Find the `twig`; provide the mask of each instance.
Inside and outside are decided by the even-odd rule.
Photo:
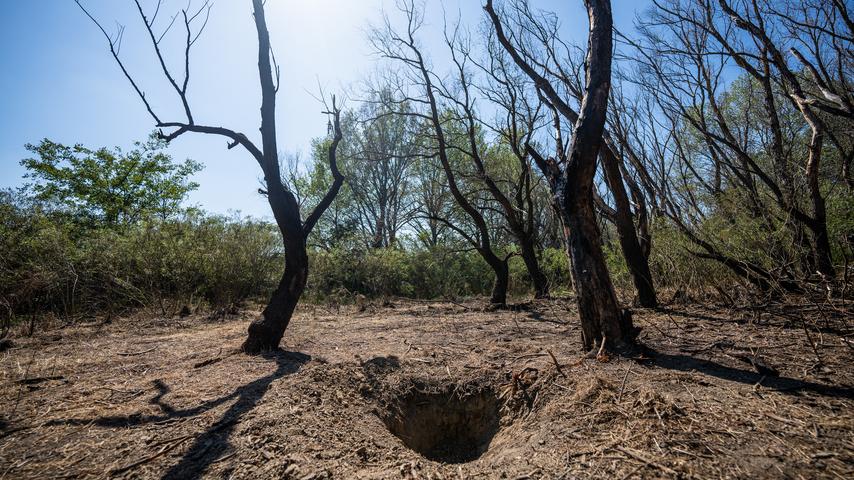
[[[223,360],[223,357],[216,357],[214,358],[208,359],[194,364],[194,368],[196,369],[204,367],[218,362]]]
[[[634,452],[623,447],[617,446],[616,445],[615,449],[629,456],[645,463],[646,465],[655,467],[669,474],[677,477],[680,473],[649,458],[642,454],[637,452]]]
[[[515,325],[520,336],[524,334],[523,333],[517,319],[518,312],[514,311],[513,318],[512,316]]]
[[[546,349],[547,352],[553,361],[555,366],[557,370],[564,378],[568,378],[566,374],[563,371],[555,356],[551,351],[552,350]]]
[[[9,418],[14,417],[15,412],[16,412],[20,402],[23,391],[24,384],[21,382],[15,404],[10,414],[9,413]],[[24,378],[28,377],[29,372],[34,360],[36,353],[36,349],[34,349],[31,357],[30,361],[27,366],[24,373]]]
[[[29,378],[25,378],[18,381],[18,383],[26,385],[31,385],[47,381],[56,380],[61,380],[66,377],[59,375],[57,376],[50,376]]]
[[[114,475],[119,474],[151,461],[180,445],[185,441],[194,435],[185,435],[187,436],[180,437],[172,443],[164,445],[159,451],[142,459],[125,466],[109,470],[110,475]]]
[[[138,352],[118,352],[117,355],[124,356],[133,356],[140,355],[154,351],[158,347],[153,347],[153,348],[146,350]]]
[[[445,294],[444,299],[448,302],[463,308],[468,311],[469,311],[473,310],[469,307],[460,303],[456,302],[446,295]]]
[[[675,320],[670,314],[670,313],[666,311],[664,312],[676,327],[681,330],[684,330]]]
[[[603,335],[601,341],[600,347],[595,357],[598,360],[602,357],[605,347],[607,339],[605,335]]]
[[[233,452],[233,453],[228,454],[218,458],[214,460],[210,463],[212,465],[226,460],[235,456],[237,452]]]
[[[617,403],[620,403],[626,384],[627,378],[630,372],[632,364],[630,362],[621,383],[621,385],[617,401]]]

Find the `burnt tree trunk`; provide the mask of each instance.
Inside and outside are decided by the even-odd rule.
[[[568,233],[568,244],[582,329],[582,344],[585,349],[594,349],[600,346],[621,350],[633,344],[635,333],[630,316],[621,312],[605,262],[601,246],[601,235],[596,220],[593,199],[593,186],[597,159],[602,141],[610,89],[613,40],[613,24],[610,0],[586,0],[586,6],[590,24],[586,62],[586,76],[580,114],[574,124],[574,132],[566,166],[562,171],[552,163],[538,160],[538,164],[551,179],[550,183]],[[485,8],[491,19],[499,41],[515,62],[534,82],[539,90],[566,119],[573,119],[574,113],[546,78],[540,74],[521,56],[507,37],[491,0],[487,0]]]
[[[614,219],[623,255],[632,278],[638,297],[639,304],[644,307],[651,308],[658,307],[656,293],[653,285],[647,256],[645,255],[638,238],[628,196],[624,187],[618,159],[607,145],[603,145],[600,156],[607,183],[614,199],[615,209]]]
[[[833,278],[835,274],[832,262],[832,257],[827,228],[825,200],[821,192],[818,178],[819,174],[819,165],[821,157],[824,136],[817,125],[815,120],[809,119],[812,132],[809,148],[809,156],[806,169],[810,196],[813,207],[813,221],[808,224],[813,233],[815,246],[814,251],[816,271],[829,278]]]
[[[613,40],[613,24],[610,0],[587,0],[586,4],[590,25],[586,63],[586,77],[580,116],[575,125],[566,168],[558,195],[569,235],[569,247],[575,279],[575,287],[581,322],[583,347],[590,350],[603,345],[620,350],[634,343],[635,332],[629,315],[623,315],[619,306],[601,248],[601,237],[596,220],[592,192],[598,154],[601,147],[610,89]]]
[[[261,117],[261,131],[263,146],[262,157],[259,161],[265,176],[268,201],[273,212],[276,223],[282,235],[285,252],[285,269],[279,284],[259,318],[250,324],[247,338],[242,346],[246,353],[257,353],[278,348],[296,306],[305,288],[309,270],[306,240],[321,216],[333,201],[340,189],[344,179],[337,166],[337,147],[341,140],[340,113],[332,97],[332,110],[325,113],[333,115],[334,135],[328,150],[328,160],[333,179],[332,185],[318,204],[303,223],[298,201],[282,182],[278,159],[275,120],[275,109],[277,86],[274,82],[269,35],[266,24],[263,0],[253,0],[255,22],[259,41],[258,64],[262,94]]]
[[[601,234],[596,220],[594,206],[589,194],[577,185],[572,187],[568,186],[562,202],[562,214],[568,230],[568,254],[570,258],[582,328],[582,342],[585,349],[592,350],[603,340],[615,345],[632,342],[631,332],[623,330],[620,320],[621,314],[601,248]]]
[[[277,150],[275,109],[276,99],[276,88],[273,78],[269,34],[266,24],[263,0],[253,0],[254,18],[259,41],[258,66],[262,95],[261,114],[262,158],[260,162],[264,173],[268,200],[278,227],[282,233],[285,251],[286,264],[282,279],[260,317],[250,324],[247,338],[243,345],[244,352],[253,353],[277,348],[304,288],[308,271],[308,263],[298,203],[292,194],[282,184]]]
[[[528,236],[519,236],[518,240],[520,248],[520,254],[525,264],[531,279],[535,292],[535,298],[541,299],[549,297],[549,284],[547,279],[540,267],[539,262],[536,256],[536,250],[533,239]]]
[[[285,270],[279,283],[259,318],[250,323],[248,330],[248,335],[243,345],[243,350],[249,353],[254,353],[276,349],[279,345],[297,304],[304,290],[308,276],[308,258],[305,241],[301,235],[294,239],[284,241],[285,255]]]
[[[507,260],[495,257],[494,261],[490,261],[490,266],[494,272],[495,277],[490,299],[490,303],[494,305],[506,305],[507,293],[509,285],[509,270]]]

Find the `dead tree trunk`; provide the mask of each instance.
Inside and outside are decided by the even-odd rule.
[[[525,264],[535,290],[535,298],[540,299],[549,297],[549,285],[546,277],[541,270],[536,254],[536,247],[533,240],[528,236],[518,236],[517,238],[520,248],[520,254]]]
[[[446,219],[439,219],[466,240],[479,253],[496,275],[490,303],[501,305],[505,304],[509,282],[507,261],[509,257],[502,259],[493,251],[489,228],[484,215],[465,195],[458,184],[457,175],[449,157],[449,150],[453,147],[447,138],[437,95],[446,89],[438,87],[436,82],[442,83],[429,68],[422,52],[415,39],[418,30],[422,24],[423,18],[413,2],[407,0],[397,4],[407,19],[407,30],[401,35],[394,31],[390,24],[386,24],[385,31],[375,31],[372,40],[377,51],[386,58],[400,62],[408,67],[418,79],[416,83],[423,93],[423,98],[407,99],[426,105],[427,112],[414,114],[426,121],[431,127],[437,150],[437,155],[445,175],[450,193],[459,207],[463,210],[475,228],[474,236]]]
[[[265,16],[263,0],[252,0],[254,18],[258,39],[258,70],[262,95],[261,114],[261,148],[255,145],[246,135],[224,127],[200,125],[194,121],[187,93],[189,81],[190,50],[204,28],[212,3],[205,1],[197,12],[180,11],[173,19],[182,18],[186,33],[186,42],[184,50],[184,76],[180,84],[164,59],[154,28],[155,13],[149,20],[138,0],[134,1],[154,49],[155,55],[164,75],[180,98],[186,121],[164,121],[157,114],[138,83],[129,73],[119,55],[117,40],[113,39],[93,16],[77,1],[78,6],[95,24],[107,39],[111,54],[158,127],[162,129],[173,129],[168,133],[160,131],[161,138],[169,142],[188,132],[223,136],[229,140],[228,149],[240,145],[253,156],[264,173],[267,197],[277,225],[282,234],[285,252],[285,271],[279,284],[259,319],[251,323],[243,349],[249,354],[277,348],[304,289],[308,274],[308,258],[305,241],[319,218],[332,202],[340,189],[344,179],[337,167],[336,151],[341,139],[340,114],[333,96],[331,111],[324,112],[333,116],[335,131],[328,153],[333,182],[329,189],[303,223],[297,200],[282,181],[277,148],[275,105],[275,99],[279,84],[279,69],[273,65],[270,41]],[[193,26],[196,21],[204,22],[194,33]],[[158,2],[156,7],[158,12],[162,2]]]
[[[506,305],[507,293],[509,285],[509,277],[508,258],[502,259],[496,256],[487,254],[481,254],[486,258],[490,258],[490,265],[495,275],[495,277],[491,294],[490,303],[494,305]]]
[[[597,158],[602,142],[610,88],[613,39],[613,25],[610,0],[587,0],[586,5],[590,25],[586,63],[586,77],[580,114],[574,126],[574,132],[566,164],[562,171],[556,170],[553,162],[549,165],[538,162],[546,175],[555,179],[550,182],[568,232],[568,241],[582,330],[582,346],[589,350],[602,346],[619,350],[634,344],[635,332],[629,315],[622,315],[601,249],[601,234],[596,221],[593,199],[593,186]],[[485,8],[491,19],[499,41],[517,64],[534,82],[536,86],[566,119],[572,117],[566,110],[571,110],[550,83],[522,58],[505,34],[500,20],[493,7],[492,0],[487,0]]]
[[[244,352],[255,353],[278,348],[280,342],[289,323],[296,306],[304,290],[308,276],[308,258],[305,242],[300,236],[293,241],[285,241],[285,270],[279,283],[259,318],[250,323],[248,330],[248,335],[243,345]]]
[[[611,346],[632,342],[631,331],[623,331],[620,311],[601,248],[601,235],[595,215],[592,199],[583,185],[576,183],[565,187],[561,201],[562,216],[569,232],[568,244],[582,329],[582,341],[585,349],[591,350],[599,346],[602,341],[612,342]]]
[[[606,181],[614,199],[615,206],[614,213],[614,219],[623,255],[632,278],[636,290],[638,294],[638,301],[641,306],[649,308],[657,308],[657,300],[647,257],[644,253],[638,238],[628,196],[625,189],[619,165],[620,161],[607,146],[603,146],[601,153],[602,165],[605,175]]]

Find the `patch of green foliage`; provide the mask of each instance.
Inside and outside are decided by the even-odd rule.
[[[25,159],[20,163],[28,170],[25,176],[32,182],[26,187],[36,199],[66,213],[73,218],[88,224],[114,228],[133,224],[150,215],[165,219],[181,210],[181,204],[189,192],[198,188],[198,184],[189,180],[190,176],[200,171],[202,167],[198,162],[188,159],[181,163],[175,163],[165,151],[165,142],[152,133],[146,142],[135,142],[135,148],[125,154],[120,148],[110,149],[105,147],[93,150],[78,144],[70,147],[45,139],[36,145],[29,144],[25,147],[37,157]]]

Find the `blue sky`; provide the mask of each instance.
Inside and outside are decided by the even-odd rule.
[[[90,147],[111,146],[130,147],[133,141],[146,138],[154,124],[107,51],[105,40],[71,0],[10,0],[0,20],[0,188],[19,186],[23,181],[19,161],[28,155],[23,145],[47,138],[67,144],[81,143]],[[379,21],[381,8],[394,6],[390,0],[267,0],[267,16],[274,50],[282,70],[282,85],[278,99],[277,125],[280,151],[308,153],[311,139],[326,134],[326,119],[314,97],[319,81],[327,93],[343,92],[371,72],[377,62],[364,38],[368,24]],[[190,100],[197,122],[225,126],[257,137],[260,98],[256,65],[257,45],[249,0],[217,0],[205,32],[194,48],[191,59]],[[235,210],[259,217],[269,217],[266,201],[256,193],[262,176],[256,163],[241,149],[226,150],[223,138],[188,134],[173,142],[169,150],[176,159],[193,158],[206,166],[195,178],[201,185],[189,201],[211,212],[222,213]],[[179,100],[162,76],[131,0],[84,0],[86,7],[112,32],[118,22],[126,26],[121,55],[162,117],[180,118]],[[584,42],[587,27],[581,0],[533,0],[533,5],[559,13],[567,41]],[[441,52],[442,7],[439,1],[427,0],[427,21],[422,40],[428,52]],[[459,11],[463,22],[474,30],[482,17],[479,0],[444,0],[446,11]],[[629,31],[636,11],[645,6],[647,1],[613,0],[616,27]],[[166,47],[166,55],[180,73],[181,47]],[[186,0],[164,0],[164,12],[171,14],[186,5]],[[181,41],[180,29],[175,28],[168,40]],[[143,5],[152,8],[155,0],[143,0]]]

